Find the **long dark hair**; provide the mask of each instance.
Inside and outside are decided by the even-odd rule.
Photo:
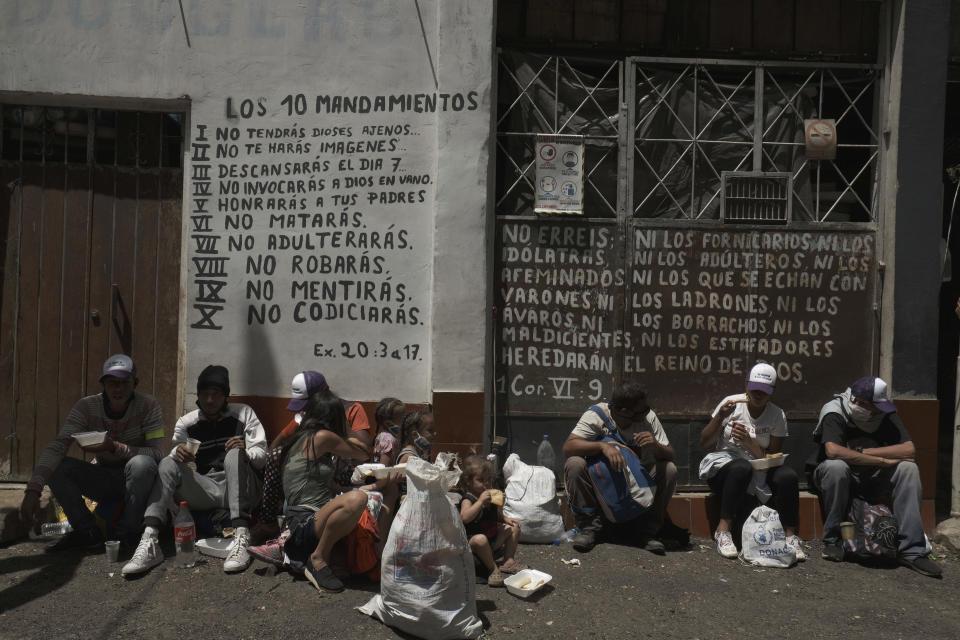
[[[325,429],[330,431],[342,438],[346,438],[346,418],[342,400],[335,394],[327,388],[316,392],[309,397],[305,406],[301,422],[288,441],[284,443],[280,464],[282,469],[293,445],[304,437],[308,439],[308,450],[307,457],[315,462],[317,456],[313,450],[314,435],[319,431]]]

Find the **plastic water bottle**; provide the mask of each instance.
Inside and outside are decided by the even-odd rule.
[[[549,469],[556,474],[556,456],[553,448],[549,440],[548,434],[544,434],[543,439],[538,448],[537,453],[537,465],[548,468]]]
[[[41,529],[41,535],[46,536],[53,536],[64,535],[72,531],[72,527],[68,521],[58,521],[56,522],[51,522],[42,524]]]
[[[174,523],[174,530],[176,550],[176,566],[185,568],[194,567],[196,560],[195,542],[196,538],[196,531],[194,522],[186,501],[180,502],[180,508]]]
[[[579,529],[575,527],[571,529],[566,531],[559,537],[553,541],[553,545],[558,545],[567,544],[571,543],[574,537],[579,534]]]

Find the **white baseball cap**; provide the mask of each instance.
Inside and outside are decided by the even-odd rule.
[[[747,379],[747,389],[761,391],[772,396],[777,380],[777,375],[775,369],[770,365],[766,363],[758,363],[751,369]]]
[[[134,362],[129,356],[122,354],[116,354],[111,356],[104,362],[102,370],[101,382],[108,377],[124,379],[136,378],[136,368]]]

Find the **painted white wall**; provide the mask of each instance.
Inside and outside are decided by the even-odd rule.
[[[191,111],[184,167],[184,263],[185,389],[192,392],[198,371],[214,361],[229,367],[234,394],[285,396],[294,373],[309,368],[325,373],[336,391],[351,399],[372,400],[391,394],[412,402],[429,400],[433,390],[483,391],[484,361],[487,189],[490,146],[494,32],[494,3],[465,0],[264,0],[249,2],[184,0],[182,17],[178,3],[161,0],[127,0],[115,2],[12,2],[0,27],[0,91],[50,93],[51,103],[64,94],[151,99],[190,98]],[[371,100],[371,113],[330,113],[324,96]],[[313,260],[355,264],[358,273],[298,273],[295,261],[305,270]],[[247,189],[274,189],[279,182],[295,193],[267,194],[247,211],[234,211]],[[248,288],[269,280],[274,288],[272,300],[247,299]],[[248,256],[258,265],[276,259],[273,275],[248,273]],[[265,179],[238,176],[264,166],[286,174]],[[376,146],[356,153],[320,145],[341,142]],[[402,176],[427,176],[427,184],[380,184]],[[308,242],[311,249],[269,249],[269,242]],[[311,214],[283,226],[271,213]],[[268,314],[275,303],[279,321],[259,323],[257,312]],[[306,170],[290,174],[286,163],[306,164]],[[390,104],[391,96],[403,96],[403,107]],[[380,321],[350,319],[376,313]],[[286,130],[280,139],[259,137]],[[403,193],[404,203],[389,202]]]

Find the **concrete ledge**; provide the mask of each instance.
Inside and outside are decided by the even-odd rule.
[[[675,493],[668,508],[671,519],[678,526],[689,529],[694,537],[710,539],[719,519],[719,498],[711,493],[703,492]],[[805,491],[800,491],[799,535],[803,540],[817,539],[822,536],[823,518],[817,496]],[[934,499],[923,499],[922,504],[922,515],[925,530],[931,537],[936,528]]]

